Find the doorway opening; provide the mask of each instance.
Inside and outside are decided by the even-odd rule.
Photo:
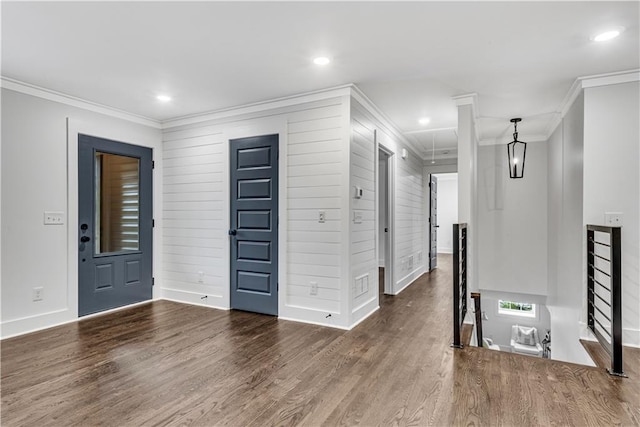
[[[437,227],[435,233],[436,244],[434,246],[435,253],[430,256],[437,256],[437,254],[453,254],[453,239],[452,228],[453,224],[458,222],[458,175],[455,171],[454,173],[443,173],[431,174],[431,176],[437,179],[437,183],[436,206],[437,210],[436,223]]]
[[[377,229],[378,239],[379,289],[379,297],[385,294],[390,295],[394,294],[393,271],[393,212],[392,206],[393,196],[393,180],[394,176],[393,167],[393,153],[382,146],[379,146],[378,153],[378,231]]]

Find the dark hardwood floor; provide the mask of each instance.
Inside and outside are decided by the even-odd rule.
[[[382,296],[381,309],[351,332],[285,321],[252,313],[230,312],[161,301],[3,341],[1,352],[1,426],[90,425],[136,426],[141,425],[263,426],[268,425],[509,425],[640,425],[640,395],[637,378],[612,378],[601,369],[476,348],[450,349],[451,335],[450,257],[442,257],[438,270],[425,276],[397,296]]]

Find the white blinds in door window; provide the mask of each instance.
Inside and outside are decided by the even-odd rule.
[[[96,152],[96,183],[95,187],[96,195],[95,199],[96,203],[96,244],[95,249],[97,254],[132,251],[139,251],[139,190],[140,182],[139,177],[140,163],[139,159],[125,156]]]

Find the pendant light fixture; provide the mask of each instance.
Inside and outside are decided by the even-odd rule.
[[[514,118],[510,120],[514,125],[513,141],[507,145],[510,178],[523,178],[525,162],[526,148],[527,143],[518,141],[517,123],[523,120],[520,118]]]

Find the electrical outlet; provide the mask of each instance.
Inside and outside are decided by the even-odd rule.
[[[36,302],[37,301],[42,301],[43,299],[43,291],[44,291],[43,287],[34,287],[32,291],[32,301]]]
[[[64,223],[64,212],[59,212],[45,211],[44,214],[44,224],[47,225],[63,225]]]
[[[408,268],[409,270],[413,270],[413,268],[414,258],[412,254],[408,259]]]
[[[326,212],[324,211],[319,211],[318,220],[319,223],[325,223],[326,219]]]
[[[198,283],[204,283],[204,272],[202,271],[198,271]]]
[[[313,281],[311,282],[310,283],[310,295],[312,295],[314,296],[318,294],[318,283]]]
[[[605,212],[605,224],[609,226],[622,226],[623,224],[623,213],[621,212]]]

